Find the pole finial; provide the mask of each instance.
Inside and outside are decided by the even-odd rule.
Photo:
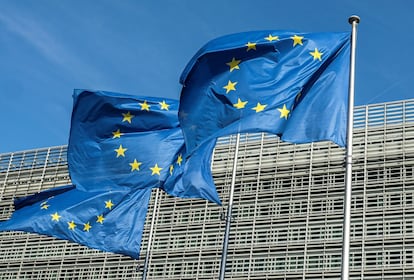
[[[355,23],[354,22],[358,24],[360,21],[360,17],[356,15],[353,15],[349,17],[348,22],[351,24]]]

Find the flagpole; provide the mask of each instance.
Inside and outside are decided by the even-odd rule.
[[[355,55],[357,32],[357,26],[360,21],[359,17],[353,14],[348,20],[352,26],[351,43],[350,65],[349,88],[348,114],[347,133],[346,165],[346,170],[344,202],[344,211],[343,234],[342,259],[342,263],[341,280],[348,280],[349,278],[350,246],[350,236],[351,214],[352,184],[352,161],[353,131],[354,97],[355,66]]]
[[[142,280],[146,280],[149,266],[149,262],[151,253],[152,242],[153,234],[155,223],[157,211],[157,207],[160,190],[158,189],[160,188],[156,188],[156,192],[154,201],[153,206],[152,216],[149,234],[147,246],[146,257],[145,255],[144,267],[142,276]]]
[[[238,132],[236,139],[236,145],[234,153],[234,157],[232,175],[230,191],[228,204],[227,209],[227,213],[225,217],[226,222],[225,233],[223,241],[223,245],[221,261],[220,268],[219,280],[224,280],[226,267],[228,247],[229,241],[230,231],[232,216],[233,199],[234,195],[235,183],[237,167],[238,154],[239,148],[240,139],[240,135]]]

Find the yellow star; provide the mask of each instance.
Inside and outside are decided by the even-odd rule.
[[[322,60],[321,57],[323,54],[324,53],[319,52],[317,48],[314,48],[316,49],[312,52],[309,53],[313,56],[314,60],[318,59],[320,61]]]
[[[174,166],[172,165],[170,165],[169,170],[171,176],[173,174]]]
[[[58,220],[62,217],[56,212],[53,214],[51,214],[52,220],[53,221],[60,221]]]
[[[181,154],[179,154],[179,155],[176,162],[177,162],[177,164],[181,166],[181,164],[183,159]]]
[[[227,94],[232,90],[236,91],[234,90],[236,90],[235,85],[238,83],[236,82],[231,82],[231,80],[229,80],[227,85],[222,88],[226,89],[226,94]]]
[[[105,208],[108,208],[110,211],[114,205],[111,200],[107,200],[109,201],[105,201]]]
[[[280,118],[281,118],[285,117],[283,118],[287,119],[290,112],[290,110],[288,110],[285,104],[284,104],[282,109],[278,108],[278,111],[281,113]]]
[[[294,36],[290,38],[293,40],[293,46],[294,46],[298,45],[296,44],[303,45],[302,39],[305,37],[301,36],[294,35]]]
[[[241,101],[240,97],[239,99],[238,97],[238,102],[235,104],[232,105],[238,109],[243,109],[248,102],[249,101]]]
[[[113,136],[113,140],[115,138],[119,138],[124,134],[120,132],[120,129],[119,129],[116,131],[112,132]]]
[[[265,104],[261,104],[258,102],[255,108],[254,106],[253,108],[251,109],[256,111],[256,113],[263,111],[267,105]]]
[[[160,172],[163,168],[158,167],[158,166],[156,163],[155,166],[150,168],[152,170],[152,174],[150,175],[156,175],[154,174],[160,175]]]
[[[252,50],[256,50],[256,43],[247,42],[249,43],[246,44],[247,47],[246,51]]]
[[[231,62],[226,63],[226,66],[227,64],[230,68],[230,72],[231,72],[236,69],[240,69],[239,66],[239,62],[240,64],[241,60],[235,60],[235,58],[233,57]]]
[[[145,100],[144,103],[139,103],[140,107],[141,105],[141,110],[144,110],[149,111],[150,109],[150,105],[146,103],[148,102]]]
[[[89,231],[92,227],[89,222],[85,224],[84,223],[84,227],[83,230],[89,232]]]
[[[118,147],[120,148],[113,150],[117,152],[117,159],[120,155],[121,156],[125,157],[125,152],[127,149],[122,147],[122,145],[121,145]]]
[[[161,110],[169,110],[169,106],[171,105],[167,104],[164,100],[161,102],[159,102],[160,106],[161,106]]]
[[[73,220],[70,222],[68,222],[68,229],[73,230],[75,229],[76,225]]]
[[[143,162],[139,162],[135,159],[134,158],[134,162],[128,164],[131,166],[131,172],[135,170],[139,171],[140,170],[140,166],[142,163]]]
[[[264,38],[270,42],[279,40],[279,37],[277,36],[272,36],[270,33],[268,37],[266,37]]]
[[[48,209],[50,205],[48,205],[46,201],[44,202],[42,202],[41,205],[41,209],[47,210]]]
[[[126,122],[131,123],[133,117],[136,117],[133,115],[128,111],[125,115],[125,113],[122,113],[123,117],[124,117],[122,121],[123,122],[128,121]]]
[[[97,218],[96,222],[102,224],[104,223],[102,222],[106,219],[102,216],[104,215],[101,215],[97,216]]]

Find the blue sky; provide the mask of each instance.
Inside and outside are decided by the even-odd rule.
[[[361,17],[358,33],[356,71],[355,104],[359,105],[414,98],[414,92],[411,88],[414,71],[413,63],[414,23],[412,13],[414,2],[401,0],[386,1],[362,0],[277,1],[273,0],[211,0],[205,1],[185,0],[24,0],[0,0],[0,116],[1,124],[0,153],[19,151],[67,144],[69,134],[73,88],[96,89],[148,96],[158,96],[178,99],[180,91],[179,77],[186,64],[200,47],[210,40],[223,35],[245,31],[268,29],[281,30],[294,30],[302,32],[351,31],[347,18],[355,13]]]

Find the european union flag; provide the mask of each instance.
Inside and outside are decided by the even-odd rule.
[[[256,31],[229,35],[211,41],[201,48],[188,64],[181,76],[180,81],[183,85],[180,100],[179,117],[188,151],[193,154],[203,144],[224,135],[246,132],[267,132],[279,135],[281,140],[296,143],[330,140],[345,147],[348,104],[350,47],[350,33],[301,33],[286,31]]]
[[[191,188],[183,184],[187,175],[181,174],[186,169],[192,170],[186,161],[184,141],[178,118],[178,100],[152,97],[141,97],[118,93],[101,91],[74,90],[74,103],[68,149],[68,157],[69,173],[73,184],[80,190],[92,191],[101,190],[115,190],[119,187],[126,187],[137,189],[160,187],[173,196],[189,198],[203,198],[217,203],[221,203],[214,185]]]
[[[87,192],[78,190],[71,185],[52,189],[27,197],[15,200],[15,211],[9,220],[0,222],[0,231],[8,230],[29,232],[43,234],[61,239],[68,240],[99,250],[127,255],[138,260],[140,249],[141,240],[151,192],[151,188],[136,189],[124,188],[117,188],[111,191],[95,191]]]
[[[68,149],[68,159],[69,171],[72,182],[78,189],[87,190],[101,190],[112,189],[117,185],[138,188],[158,187],[168,175],[168,169],[173,159],[179,156],[178,152],[183,145],[183,139],[176,114],[178,103],[174,100],[145,97],[141,98],[123,94],[98,91],[75,90],[74,101]]]

